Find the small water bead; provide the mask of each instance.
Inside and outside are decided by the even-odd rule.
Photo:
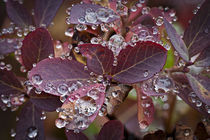
[[[58,93],[62,95],[66,95],[68,92],[68,86],[65,84],[60,84],[57,89]]]
[[[3,94],[1,96],[1,101],[5,104],[11,103],[10,102],[10,97]]]
[[[128,8],[119,1],[118,1],[116,6],[116,10],[119,15],[124,16],[128,15]]]
[[[66,10],[67,15],[71,16],[70,15],[71,11],[71,7],[68,7]]]
[[[191,130],[189,129],[185,129],[184,132],[184,136],[186,137],[190,136]]]
[[[73,37],[74,33],[74,29],[72,28],[68,28],[65,32],[65,36],[72,37]]]
[[[73,92],[77,90],[78,88],[79,90],[80,85],[75,83],[71,83],[68,88],[69,93],[70,92]]]
[[[98,25],[95,25],[95,24],[91,26],[91,29],[96,30],[98,27]]]
[[[145,7],[143,9],[142,7],[142,12],[143,16],[144,14],[148,14],[150,12],[150,8],[149,7]]]
[[[149,71],[147,70],[145,70],[143,74],[144,77],[147,77],[149,75]]]
[[[71,24],[71,21],[70,16],[68,17],[66,17],[66,24],[69,25]]]
[[[201,107],[202,106],[202,102],[200,100],[196,100],[196,107]]]
[[[143,120],[139,122],[139,125],[140,129],[146,129],[149,125],[147,121]]]
[[[84,17],[80,17],[79,19],[78,17],[78,22],[81,24],[85,24],[86,23],[86,19]]]
[[[91,38],[91,42],[90,40],[91,44],[100,44],[102,40],[101,38],[100,38],[95,37]]]
[[[77,23],[76,28],[78,31],[82,31],[87,30],[87,26],[82,24],[78,24]]]
[[[31,139],[36,138],[38,135],[38,129],[35,127],[30,127],[29,129],[28,127],[28,131],[27,129],[28,133],[27,136]]]
[[[132,13],[133,12],[136,12],[137,10],[137,8],[134,4],[131,8]]]
[[[97,19],[101,21],[106,23],[109,19],[110,15],[110,11],[107,9],[103,8],[99,8],[96,13],[97,15]]]
[[[62,95],[60,96],[60,100],[63,104],[65,102],[68,97],[67,95]]]
[[[11,129],[10,134],[11,137],[15,137],[16,135],[16,133],[14,129]]]
[[[109,27],[107,24],[100,24],[102,32],[103,31],[104,32],[108,32],[110,28]]]
[[[45,120],[46,118],[47,117],[45,112],[43,111],[42,110],[42,114],[40,118],[41,120]]]
[[[164,21],[163,22],[163,17],[158,17],[156,20],[156,25],[158,26],[162,26]]]
[[[24,73],[27,72],[26,68],[23,66],[21,66],[20,69],[20,71]]]
[[[79,53],[80,51],[79,47],[75,47],[74,49],[75,53]]]
[[[97,21],[97,16],[95,12],[91,12],[87,14],[87,12],[85,16],[85,20],[88,24],[89,23],[95,24]]]
[[[90,90],[87,94],[87,96],[88,96],[94,99],[95,100],[97,100],[99,97],[99,93],[101,93],[97,90],[99,89],[94,88]]]
[[[43,81],[40,75],[38,74],[36,74],[32,76],[32,83],[38,85],[42,84]]]
[[[118,92],[117,91],[113,91],[112,93],[111,91],[111,95],[115,98],[119,96]]]
[[[208,114],[210,114],[210,106],[206,105],[205,104],[205,108]]]
[[[58,118],[57,120],[56,118],[55,124],[57,128],[62,128],[66,126],[67,122],[64,120],[60,118]]]
[[[101,116],[106,116],[107,114],[107,107],[104,103],[99,111],[98,115]]]

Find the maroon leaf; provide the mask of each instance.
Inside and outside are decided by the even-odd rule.
[[[106,87],[101,84],[90,84],[85,86],[84,86],[75,91],[71,94],[70,95],[61,108],[64,109],[64,112],[61,112],[59,116],[60,116],[60,118],[65,120],[65,122],[68,122],[65,127],[70,130],[83,130],[87,128],[94,120],[98,114],[99,111],[104,102],[105,97],[105,93]],[[65,116],[67,117],[62,117]]]
[[[166,61],[167,55],[167,51],[160,45],[156,43],[148,41],[145,42],[137,42],[135,47],[127,46],[126,49],[122,50],[118,56],[117,55],[118,64],[117,66],[112,68],[112,72],[111,72],[113,79],[122,83],[128,83],[126,84],[135,83],[149,79],[162,69]]]
[[[35,64],[42,60],[46,58],[51,54],[54,54],[54,48],[52,39],[49,33],[46,29],[42,28],[37,28],[36,30],[28,34],[23,41],[23,46],[21,47],[22,59],[23,63],[27,70],[28,70],[32,69],[34,62]]]
[[[16,76],[12,73],[14,72],[4,70],[0,70],[0,87],[1,91],[0,94],[7,95],[20,93],[24,92],[23,88],[20,83]]]
[[[51,59],[46,59],[38,63],[36,67],[31,70],[29,74],[29,79],[35,87],[47,93],[50,93],[57,96],[61,96],[61,95],[69,93],[68,88],[68,87],[73,86],[78,89],[81,83],[89,79],[90,77],[89,71],[85,70],[84,69],[84,65],[74,60],[63,59],[59,58],[55,58]],[[80,81],[79,83],[77,82]]]
[[[110,120],[112,121],[107,121],[109,122],[105,123],[100,132],[97,138],[97,140],[123,140],[124,136],[124,127],[120,121],[116,120]]]
[[[138,106],[137,110],[138,108],[138,117],[139,125],[140,129],[146,129],[152,122],[154,118],[154,107],[152,99],[148,96],[147,96],[143,93],[141,88],[140,85],[136,85],[135,87],[137,95]]]
[[[67,133],[66,134],[67,140],[88,140],[87,136],[81,132],[79,133],[74,133],[74,131],[69,130],[65,132]]]
[[[32,17],[27,10],[23,5],[24,4],[19,4],[19,2],[18,1],[8,0],[6,3],[7,11],[8,15],[12,21],[16,24],[20,26],[26,26],[31,25],[33,24]]]
[[[189,50],[189,54],[191,57],[195,55],[200,52],[207,47],[209,47],[210,43],[209,39],[210,37],[210,1],[208,0],[206,0],[202,5],[200,9],[197,13],[193,18],[191,21],[191,23],[187,29],[186,30],[184,34],[184,40]]]
[[[30,101],[37,107],[43,110],[44,111],[46,111],[51,112],[56,110],[57,108],[62,106],[62,104],[59,97],[52,95],[47,94],[43,92],[39,95],[35,93],[35,90],[31,90],[30,95]]]
[[[156,140],[161,140],[166,139],[166,135],[162,130],[158,130],[153,133],[150,133],[144,136],[143,139],[144,140],[153,140],[151,139]]]
[[[171,42],[173,46],[183,60],[188,61],[189,61],[189,57],[188,50],[183,40],[182,39],[177,33],[173,26],[165,19],[164,18],[164,23],[166,30],[166,31]]]
[[[35,3],[35,8],[34,13],[35,11],[35,18],[34,16],[35,23],[37,27],[44,25],[46,25],[46,27],[48,27],[52,21],[54,17],[55,16],[57,11],[61,5],[63,1],[64,0],[36,0]]]
[[[0,39],[0,55],[8,55],[6,54],[12,53],[19,48],[18,44],[19,46],[19,40],[17,39]]]
[[[106,48],[99,44],[83,44],[78,46],[81,48],[80,51],[84,57],[85,56],[87,59],[87,65],[89,70],[94,72],[98,74],[105,74],[110,73],[110,68],[112,67],[114,59],[113,52],[107,48]]]
[[[177,90],[178,90],[177,95],[182,98],[182,100],[192,107],[193,108],[198,111],[202,114],[206,116],[209,116],[210,110],[210,106],[206,105],[205,103],[201,101],[195,93],[190,86],[190,85],[186,76],[182,73],[174,73],[172,76],[172,77],[176,84]]]
[[[210,82],[210,78],[202,76],[203,77],[199,76],[201,77],[194,77],[194,76],[190,74],[186,74],[186,75],[191,86],[194,91],[199,98],[200,99],[205,103],[210,106],[210,90],[209,86]],[[204,84],[206,85],[203,85]]]
[[[42,120],[40,119],[42,115],[42,111],[39,109],[33,104],[30,101],[26,103],[22,109],[20,114],[19,117],[19,121],[17,122],[16,129],[16,135],[15,140],[24,140],[28,139],[41,140],[45,139],[44,132],[44,124]]]
[[[201,67],[209,67],[210,65],[210,47],[208,47],[202,51],[197,59],[196,58],[195,64],[196,66]]]
[[[73,24],[83,24],[90,25],[103,23],[107,23],[112,22],[119,18],[114,12],[113,10],[103,7],[99,5],[89,4],[77,4],[72,7],[70,15],[70,23]]]

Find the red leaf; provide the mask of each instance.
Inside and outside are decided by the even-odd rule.
[[[44,26],[45,24],[47,28],[48,27],[52,21],[63,1],[64,0],[36,0],[35,3],[35,10],[34,8],[35,16],[34,18],[36,26],[38,27],[44,24]]]
[[[209,47],[205,49],[200,53],[199,57],[195,60],[195,65],[199,67],[210,67],[210,47]]]
[[[100,132],[97,138],[97,140],[123,140],[124,136],[124,127],[120,121],[116,120],[110,120],[112,121],[107,121],[109,122],[105,123]]]
[[[6,55],[10,53],[12,53],[19,48],[18,44],[19,46],[19,40],[17,39],[11,39],[7,38],[9,39],[0,39],[0,55]]]
[[[30,96],[30,101],[37,107],[43,110],[44,111],[51,112],[56,110],[57,108],[62,106],[62,102],[61,102],[59,97],[52,95],[47,94],[43,92],[40,95],[36,94],[34,88],[32,91],[31,89]]]
[[[188,62],[189,61],[189,57],[188,50],[183,40],[182,39],[177,33],[173,26],[165,19],[164,18],[164,23],[166,30],[167,33],[170,40],[173,45],[173,46],[178,53],[182,59]]]
[[[112,68],[112,72],[111,72],[113,79],[122,83],[126,83],[128,84],[140,82],[149,79],[162,69],[166,61],[167,56],[167,52],[162,46],[158,44],[153,42],[148,41],[146,42],[137,42],[135,47],[127,46],[126,49],[122,50],[118,56],[117,55],[118,64],[117,66]]]
[[[0,87],[1,91],[0,94],[3,95],[7,95],[20,93],[24,92],[24,90],[21,84],[17,78],[13,73],[14,72],[4,70],[0,70]]]
[[[35,87],[40,89],[41,90],[54,95],[59,96],[69,93],[68,87],[73,87],[77,89],[81,86],[83,82],[85,82],[90,78],[90,74],[88,70],[84,70],[84,65],[74,60],[63,59],[59,58],[54,58],[52,59],[46,59],[38,63],[36,67],[31,70],[28,77],[31,82]],[[80,83],[76,82],[80,80]]]
[[[45,139],[44,132],[44,124],[42,120],[40,119],[42,114],[42,111],[35,106],[35,105],[30,102],[27,102],[22,109],[20,114],[19,117],[19,121],[17,122],[16,129],[16,135],[15,140],[32,139],[40,140]]]
[[[103,23],[107,23],[112,22],[119,18],[114,12],[113,10],[103,7],[99,5],[89,4],[76,4],[71,8],[70,19],[70,23],[73,24],[83,24],[90,25]],[[103,16],[100,14],[106,15],[108,16]],[[90,12],[89,13],[89,14],[86,13]]]
[[[35,63],[35,64],[42,60],[46,58],[51,54],[54,54],[54,48],[52,39],[49,33],[46,29],[42,28],[37,28],[36,30],[28,34],[23,41],[23,45],[21,48],[21,53],[23,63],[25,67],[25,68],[29,70],[33,68],[33,64]]]
[[[67,129],[66,134],[67,140],[88,140],[87,136],[81,132],[79,133],[74,133],[74,131],[68,130]]]
[[[138,106],[137,110],[138,108],[138,117],[139,125],[140,129],[146,129],[152,122],[154,118],[154,106],[152,100],[149,96],[144,95],[141,88],[139,85],[136,85],[135,87],[137,95]]]
[[[113,52],[107,48],[106,48],[99,44],[83,44],[78,46],[81,48],[80,51],[84,57],[85,56],[87,59],[87,65],[89,70],[94,72],[95,73],[102,75],[102,74],[106,74],[110,73],[110,68],[112,67],[114,59]]]
[[[204,76],[194,77],[194,76],[190,74],[186,74],[188,80],[192,88],[196,94],[199,98],[200,99],[205,103],[210,106],[210,90],[209,86],[210,82],[210,78]]]
[[[18,1],[8,0],[6,3],[7,11],[8,15],[12,21],[16,24],[20,26],[28,26],[33,24],[32,17],[32,15],[30,15],[26,8],[22,5],[24,4],[19,4],[19,2]]]
[[[94,120],[98,114],[99,111],[104,102],[105,97],[105,93],[106,87],[101,84],[90,84],[85,86],[84,86],[77,90],[72,93],[64,103],[61,108],[65,110],[59,114],[60,118],[60,119],[64,119],[65,122],[68,122],[65,127],[70,130],[83,130],[87,128]]]
[[[210,26],[210,1],[208,0],[206,0],[202,5],[197,13],[193,18],[191,21],[190,25],[188,27],[185,31],[184,36],[184,40],[189,50],[189,54],[191,57],[195,55],[200,52],[207,47],[209,47],[210,43],[209,39],[210,37],[209,24]]]

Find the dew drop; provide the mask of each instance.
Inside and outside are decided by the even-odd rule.
[[[140,129],[146,129],[149,125],[147,121],[143,120],[139,122],[139,125]]]
[[[189,129],[185,129],[184,132],[184,136],[186,137],[190,136],[191,130]]]
[[[28,132],[27,136],[32,139],[37,137],[38,135],[38,129],[35,127],[30,127],[29,129],[28,127]]]
[[[43,81],[40,75],[38,74],[36,74],[32,76],[32,83],[38,85],[42,84]]]
[[[59,118],[57,120],[56,118],[55,124],[57,128],[61,128],[65,127],[67,123],[63,120],[64,119]]]
[[[14,129],[11,129],[10,134],[11,137],[15,137],[16,135],[16,133]]]
[[[57,89],[58,93],[62,95],[66,95],[68,92],[68,86],[65,84],[60,84]]]
[[[97,100],[99,97],[99,91],[95,88],[91,89],[87,94],[87,96],[88,96],[94,99],[95,100]]]
[[[144,77],[147,77],[149,75],[149,71],[147,70],[145,70],[143,74]]]

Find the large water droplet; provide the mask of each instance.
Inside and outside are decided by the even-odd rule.
[[[68,86],[65,84],[60,84],[57,89],[58,93],[62,95],[64,95],[68,93]]]

